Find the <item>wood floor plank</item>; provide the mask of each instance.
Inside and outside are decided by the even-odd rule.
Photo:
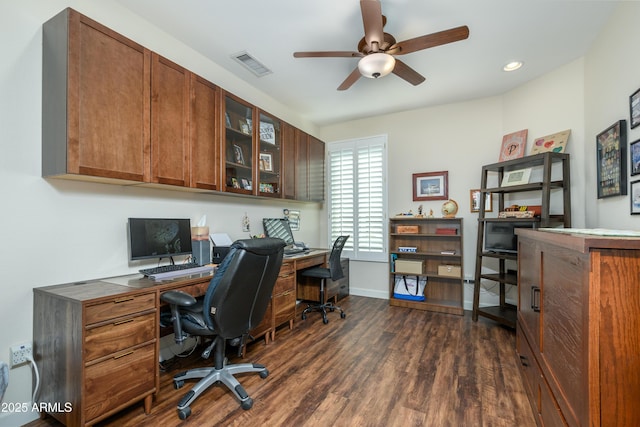
[[[238,379],[254,400],[253,409],[244,412],[229,391],[219,385],[209,389],[191,405],[192,414],[185,422],[178,419],[176,404],[195,382],[186,382],[182,389],[174,391],[172,375],[191,367],[211,365],[211,361],[200,360],[198,351],[188,358],[176,359],[161,376],[161,387],[149,415],[145,415],[141,404],[135,405],[100,423],[96,427],[148,426],[161,427],[193,425],[201,426],[373,426],[535,426],[535,421],[523,388],[516,362],[514,332],[485,319],[473,323],[470,313],[457,316],[389,306],[386,300],[350,296],[339,303],[348,315],[342,320],[337,313],[329,313],[329,323],[324,325],[319,314],[311,313],[304,322],[297,318],[292,331],[285,327],[276,331],[276,340],[266,345],[262,340],[249,344],[244,361],[230,354],[230,363],[253,362],[264,364],[271,372],[265,380],[254,374],[239,375]],[[29,427],[60,426],[54,419],[49,417],[28,423]]]

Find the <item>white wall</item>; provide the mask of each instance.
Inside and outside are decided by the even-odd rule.
[[[252,233],[262,233],[261,218],[268,216],[282,216],[282,208],[301,210],[301,229],[295,236],[313,246],[326,247],[325,236],[320,234],[316,226],[320,221],[320,205],[281,201],[270,201],[91,183],[42,179],[41,174],[42,24],[66,7],[70,6],[211,80],[219,85],[310,133],[315,133],[315,128],[306,124],[284,106],[262,94],[142,20],[110,1],[21,0],[0,2],[0,25],[4,34],[0,43],[2,58],[0,65],[0,144],[2,153],[0,157],[1,237],[2,279],[0,283],[0,326],[0,359],[8,362],[9,346],[32,340],[32,289],[36,287],[136,272],[142,265],[128,263],[126,220],[132,216],[188,217],[195,223],[205,214],[212,232],[228,232],[233,239],[249,237],[241,229],[241,218],[245,213],[250,217]],[[10,383],[3,402],[28,403],[31,399],[31,370],[27,365],[10,370]],[[18,425],[36,417],[32,414],[14,414],[0,413],[0,425]]]
[[[637,44],[634,35],[640,15],[640,2],[623,2],[615,11],[602,32],[585,58],[585,73],[586,161],[586,180],[589,185],[587,190],[586,221],[588,227],[640,230],[640,217],[630,215],[630,195],[597,199],[596,183],[596,135],[621,119],[627,120],[627,141],[630,143],[640,138],[640,127],[629,129],[629,96],[640,87],[640,58],[637,54]],[[636,181],[640,176],[629,177],[629,166],[627,161],[627,177],[631,181]]]

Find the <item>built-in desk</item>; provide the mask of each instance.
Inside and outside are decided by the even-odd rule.
[[[150,413],[153,397],[160,389],[158,362],[161,330],[159,320],[161,306],[160,295],[169,290],[182,290],[196,297],[205,294],[212,274],[199,274],[158,281],[143,277],[140,273],[122,276],[34,288],[34,358],[42,375],[38,400],[54,408],[56,402],[61,412],[48,413],[66,426],[79,426],[92,425],[132,404],[143,400],[145,413]],[[256,338],[264,336],[266,342],[274,339],[276,328],[287,321],[292,328],[295,315],[297,270],[326,264],[328,250],[313,250],[308,253],[285,258],[272,297],[272,301],[263,322],[250,334]],[[71,405],[71,411],[65,412],[67,402]]]

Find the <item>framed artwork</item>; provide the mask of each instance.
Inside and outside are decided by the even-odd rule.
[[[246,134],[250,134],[251,130],[250,129],[250,124],[244,119],[239,119],[239,128],[242,133]]]
[[[630,125],[631,129],[637,127],[640,123],[640,88],[629,97],[630,111]]]
[[[523,169],[510,171],[505,172],[501,183],[501,187],[520,185],[528,184],[531,174],[532,168]]]
[[[285,217],[289,220],[289,224],[292,231],[299,231],[300,229],[300,211],[298,210],[293,210],[285,209],[283,210]]]
[[[596,136],[597,158],[597,194],[598,200],[602,198],[627,194],[626,151],[626,120],[620,120]]]
[[[470,209],[471,213],[480,211],[480,203],[481,193],[479,189],[471,189],[470,192]],[[492,193],[485,193],[485,212],[492,212]]]
[[[529,130],[525,129],[520,131],[509,134],[503,136],[502,144],[499,157],[499,162],[523,157],[525,153],[525,149],[528,131]]]
[[[272,155],[269,153],[259,153],[260,170],[265,171],[272,172],[273,170]]]
[[[630,183],[631,190],[630,191],[631,195],[630,200],[631,203],[630,210],[631,215],[640,214],[640,180],[637,180]]]
[[[448,171],[441,171],[437,172],[430,172],[413,174],[413,200],[416,201],[441,200],[448,200]]]
[[[233,145],[234,153],[234,159],[236,163],[243,165],[245,165],[244,157],[243,154],[242,147],[236,144]]]
[[[630,144],[630,175],[635,175],[640,174],[640,140],[636,140]]]
[[[570,135],[570,129],[564,131],[542,137],[535,139],[532,146],[530,154],[537,154],[550,151],[560,153],[564,152]]]
[[[276,145],[275,127],[272,123],[264,122],[260,121],[260,140],[267,143]]]

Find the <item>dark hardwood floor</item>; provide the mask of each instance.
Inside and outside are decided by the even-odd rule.
[[[203,393],[191,406],[192,414],[185,422],[178,418],[176,404],[195,382],[187,382],[181,390],[174,389],[171,375],[191,367],[213,364],[198,358],[199,350],[192,357],[176,360],[161,377],[161,389],[148,416],[139,403],[102,422],[97,426],[216,426],[220,425],[283,426],[536,426],[516,364],[514,332],[485,319],[473,322],[468,311],[463,317],[389,306],[386,300],[351,296],[339,302],[348,315],[343,321],[337,313],[330,313],[328,325],[323,325],[319,313],[311,313],[305,321],[297,319],[293,330],[279,329],[275,341],[266,346],[261,340],[248,345],[245,361],[264,364],[271,371],[267,379],[261,379],[256,373],[237,376],[254,401],[253,408],[245,412],[226,387],[216,386]],[[27,424],[31,427],[60,426],[54,419],[49,417]]]

